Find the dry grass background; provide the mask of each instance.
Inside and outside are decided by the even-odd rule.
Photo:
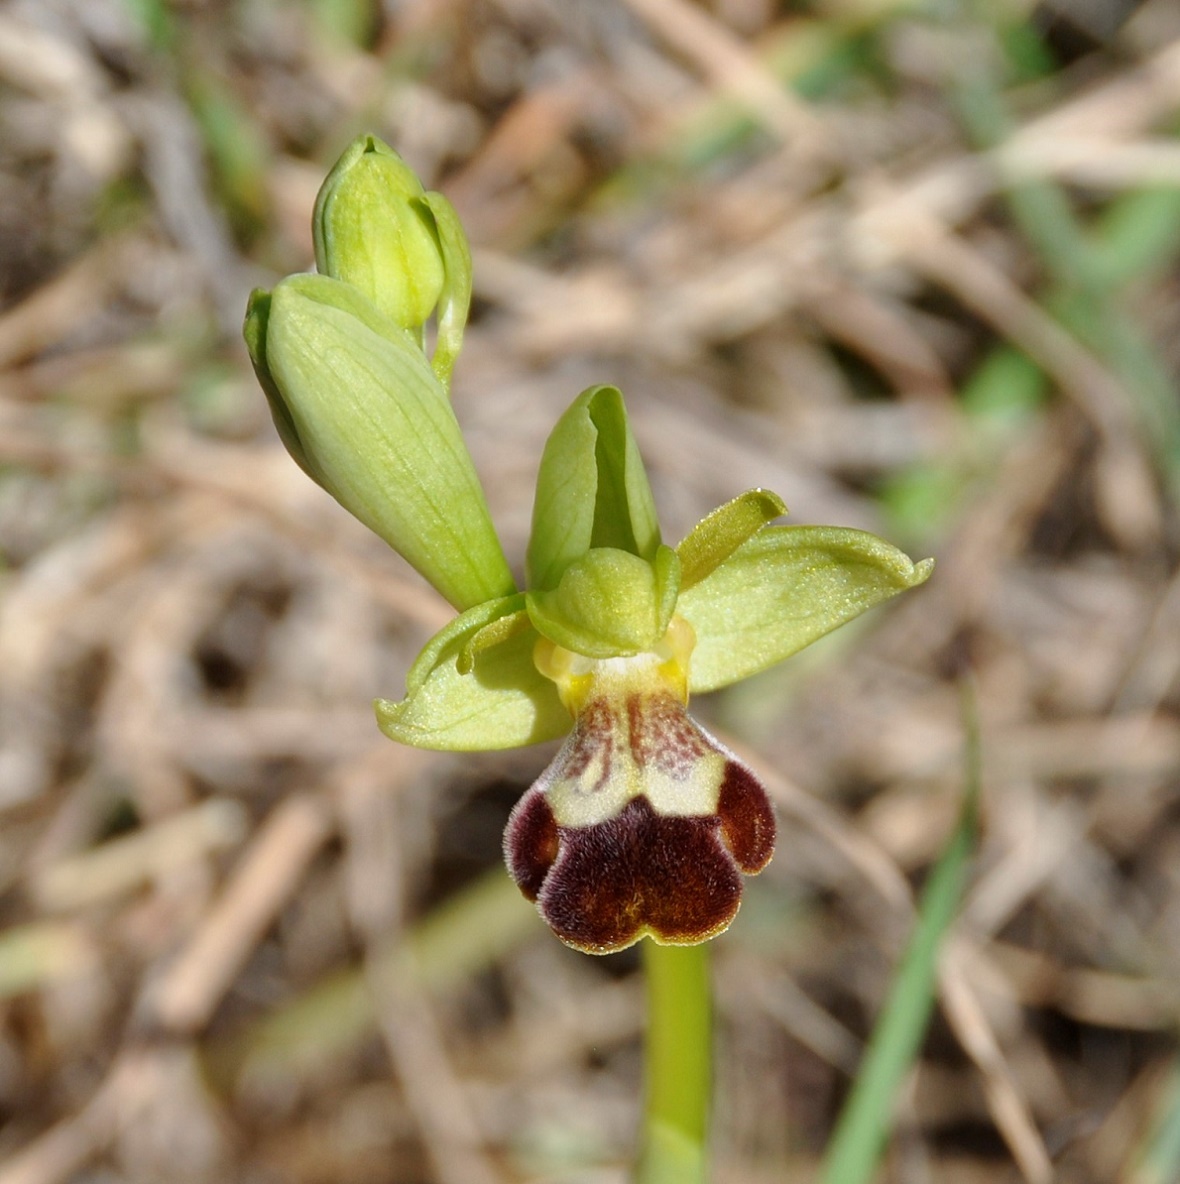
[[[716,950],[720,1012],[716,1171],[723,1184],[809,1180],[889,981],[922,877],[950,830],[963,785],[959,682],[972,672],[983,726],[984,828],[965,912],[943,964],[939,1010],[898,1118],[886,1175],[891,1181],[1163,1184],[1179,1120],[1175,1070],[1180,1007],[1180,578],[1177,573],[1180,106],[1180,13],[1171,1],[925,6],[900,0],[405,0],[380,10],[366,0],[8,0],[0,20],[0,1184],[622,1181],[635,1128],[642,998],[631,954],[593,960],[560,948],[509,886],[497,857],[506,812],[550,752],[460,758],[398,750],[375,732],[369,700],[399,694],[407,664],[447,610],[403,565],[300,474],[278,447],[237,335],[248,288],[310,264],[310,206],[324,170],[356,131],[378,131],[457,204],[476,246],[477,309],[454,395],[510,557],[521,558],[540,444],[562,408],[590,381],[618,382],[627,394],[670,538],[744,487],[773,487],[803,521],[873,528],[940,564],[930,584],[780,669],[696,706],[765,772],[781,811],[782,847]]]

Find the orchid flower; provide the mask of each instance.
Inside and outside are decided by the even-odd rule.
[[[869,533],[845,528],[774,525],[786,507],[774,493],[751,489],[706,516],[673,548],[662,539],[648,478],[618,389],[598,385],[582,393],[557,422],[540,461],[523,591],[514,581],[448,397],[448,382],[460,346],[471,292],[470,256],[457,217],[442,195],[427,193],[393,151],[369,135],[353,144],[327,179],[315,207],[316,275],[293,276],[251,298],[244,335],[283,442],[307,473],[412,564],[459,612],[425,647],[408,673],[405,697],[375,702],[378,725],[395,742],[437,750],[493,750],[566,737],[557,755],[512,811],[503,842],[509,872],[561,940],[588,953],[618,951],[646,935],[663,944],[697,944],[723,931],[738,911],[744,875],[759,872],[771,859],[776,829],[770,800],[753,771],[688,715],[689,695],[721,688],[765,670],[867,609],[926,580],[931,570]],[[428,355],[424,326],[432,315],[437,326],[435,351]]]

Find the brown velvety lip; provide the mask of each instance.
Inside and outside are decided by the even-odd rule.
[[[541,793],[530,790],[521,800],[511,814],[504,838],[504,856],[510,873],[523,894],[530,900],[536,900],[546,876],[557,858],[559,850],[559,830],[550,805]]]
[[[717,811],[721,821],[722,836],[742,872],[755,875],[768,864],[773,854],[776,837],[776,825],[772,806],[760,781],[748,768],[731,759],[726,765],[724,778],[719,794]]]
[[[716,816],[661,816],[644,797],[637,797],[613,818],[584,828],[557,827],[559,855],[542,879],[537,901],[542,916],[564,942],[587,952],[604,953],[626,948],[648,932],[666,944],[696,944],[722,931],[732,921],[741,900],[741,874],[720,838],[721,820]],[[524,803],[511,822],[506,847],[511,851],[509,865],[522,888],[535,883],[539,868],[537,835],[545,835],[544,814],[552,815],[539,794],[533,803]]]
[[[754,773],[694,722],[674,694],[656,692],[589,699],[560,753],[514,808],[504,835],[504,855],[510,872],[525,896],[535,901],[543,918],[564,942],[584,951],[602,953],[626,948],[647,933],[663,944],[696,944],[716,935],[729,926],[741,903],[742,875],[759,873],[772,856],[776,834],[774,813],[766,791]]]

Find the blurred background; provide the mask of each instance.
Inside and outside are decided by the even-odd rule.
[[[322,175],[355,133],[376,131],[457,205],[475,247],[476,302],[454,396],[509,556],[520,567],[541,444],[561,410],[590,382],[616,382],[626,393],[669,539],[745,487],[774,488],[800,521],[870,528],[938,566],[930,583],[756,680],[695,703],[696,712],[763,771],[780,810],[781,848],[715,951],[718,999],[717,1179],[724,1184],[811,1180],[910,928],[915,893],[953,828],[965,781],[959,684],[973,678],[981,716],[984,820],[964,914],[943,960],[938,1007],[891,1137],[885,1180],[1159,1184],[1180,1179],[1180,578],[1177,573],[1180,466],[1180,7],[1171,0],[812,0],[7,0],[0,26],[0,1184],[248,1181],[252,1184],[621,1184],[636,1134],[643,996],[634,952],[589,959],[559,945],[509,883],[498,854],[506,814],[553,748],[471,757],[402,751],[376,733],[370,699],[401,696],[407,664],[450,611],[413,573],[299,472],[279,446],[238,336],[248,290],[311,264],[310,209]]]

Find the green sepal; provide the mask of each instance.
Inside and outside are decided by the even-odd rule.
[[[660,546],[654,563],[617,548],[593,548],[567,567],[556,589],[527,592],[526,602],[532,624],[546,638],[567,649],[597,659],[632,655],[653,648],[663,636],[675,607],[679,584],[679,562],[672,548]]]
[[[787,506],[777,494],[763,489],[753,489],[742,494],[714,510],[699,522],[676,548],[681,567],[680,585],[682,591],[694,586],[713,571],[744,543],[775,518],[787,514]]]
[[[245,332],[282,436],[300,465],[347,509],[389,543],[459,610],[515,592],[515,585],[490,518],[479,481],[445,391],[408,333],[396,327],[355,287],[324,276],[299,275],[281,281],[266,300],[252,301]]]
[[[460,350],[471,303],[473,279],[469,244],[458,216],[452,205],[442,194],[430,191],[421,198],[433,218],[443,258],[445,277],[437,307],[437,339],[431,361],[432,368],[442,384],[448,389],[454,365]]]
[[[474,638],[501,620],[510,620],[523,606],[524,596],[518,595],[478,605],[455,619],[427,644],[407,676],[407,697],[400,702],[378,699],[374,704],[379,728],[392,740],[415,747],[448,751],[475,751],[508,749],[559,737],[569,730],[571,721],[557,694],[555,684],[539,674],[532,658],[538,636],[531,626],[521,629],[514,626],[500,642],[481,649],[471,646]],[[459,662],[466,651],[473,661],[467,674],[460,673]]]
[[[326,178],[317,195],[312,222],[316,262],[319,273],[354,285],[386,316],[421,342],[423,325],[432,314],[446,285],[446,267],[434,216],[425,201],[423,187],[414,173],[390,147],[373,135],[362,135],[350,144]]]
[[[279,437],[287,451],[305,473],[318,483],[319,478],[313,471],[305,454],[296,427],[280,391],[270,375],[266,357],[266,336],[271,306],[271,291],[259,288],[253,290],[249,296],[243,334],[256,376],[265,395]]]
[[[740,546],[710,574],[680,594],[676,612],[691,624],[698,638],[690,666],[690,691],[703,692],[723,687],[774,665],[874,605],[926,581],[934,565],[931,559],[914,564],[905,554],[868,532],[834,527],[766,526]]]
[[[612,548],[652,561],[661,542],[654,502],[642,460],[630,427],[621,392],[610,386],[595,386],[582,393],[558,421],[545,446],[539,471],[527,559],[529,586],[541,590],[555,589],[569,565],[592,548]]]

